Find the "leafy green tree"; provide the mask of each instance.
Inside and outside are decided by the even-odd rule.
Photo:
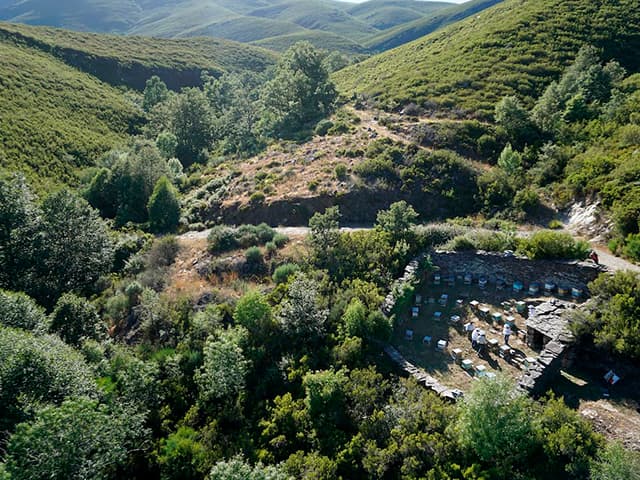
[[[323,62],[323,55],[307,42],[298,42],[283,54],[277,66],[274,78],[264,86],[261,97],[264,107],[262,122],[265,132],[270,135],[279,136],[287,136],[301,129],[304,125],[312,122],[328,114],[331,109],[336,97],[336,91]]]
[[[51,315],[50,330],[52,333],[56,333],[67,343],[78,346],[86,339],[100,339],[105,336],[106,332],[105,325],[101,322],[96,309],[87,299],[78,296],[72,293],[66,293],[60,297]]]
[[[482,461],[496,465],[499,471],[505,474],[513,468],[520,467],[534,445],[534,431],[531,419],[532,403],[523,393],[518,391],[510,378],[500,376],[494,379],[482,380],[476,384],[466,396],[461,406],[455,428],[462,447],[471,449]]]
[[[34,335],[29,332],[0,326],[0,401],[0,430],[12,431],[14,425],[27,418],[30,406],[46,403],[60,403],[66,398],[77,396],[95,396],[96,388],[91,370],[81,355],[57,337],[48,335]]]
[[[2,175],[0,179],[0,287],[16,290],[24,290],[31,280],[32,268],[38,258],[34,248],[34,240],[37,236],[40,212],[33,196],[23,177],[18,175],[10,176]]]
[[[58,480],[78,480],[90,478],[98,480],[115,478],[119,467],[126,465],[132,451],[140,449],[147,432],[143,426],[144,416],[127,408],[109,410],[107,407],[89,399],[71,399],[65,401],[59,406],[48,406],[39,411],[32,421],[18,425],[16,432],[9,438],[6,461],[7,469],[13,480],[53,479]]]
[[[178,199],[178,193],[166,176],[161,176],[156,185],[147,205],[151,230],[156,233],[167,233],[175,231],[178,228],[180,219],[180,203]]]
[[[267,333],[274,325],[272,309],[267,300],[260,292],[254,290],[247,293],[237,302],[234,314],[234,319],[237,324],[242,326],[248,330],[252,335],[259,335],[263,333]]]
[[[597,460],[593,465],[591,471],[591,480],[640,480],[640,456],[637,452],[633,452],[625,449],[621,444],[616,442],[610,444],[602,451]]]
[[[532,144],[536,141],[534,126],[529,116],[529,112],[525,108],[518,98],[513,96],[506,96],[496,105],[494,116],[497,125],[504,129],[510,142],[513,142],[518,148],[522,148],[527,144]]]
[[[310,218],[309,223],[310,234],[308,238],[315,258],[318,266],[326,268],[333,258],[333,253],[338,244],[340,237],[339,222],[340,216],[339,207],[331,207],[326,209],[324,213],[317,212]]]
[[[36,333],[47,333],[49,322],[43,308],[36,303],[32,298],[25,294],[20,292],[12,292],[0,290],[0,324],[8,327],[19,328],[32,331]]]
[[[183,426],[166,438],[161,440],[159,449],[158,460],[160,467],[161,474],[160,478],[163,480],[200,480],[205,476],[206,454],[206,449],[199,440],[199,436],[197,432],[189,427]]]
[[[538,437],[538,441],[542,446],[545,454],[544,469],[548,478],[571,478],[580,479],[588,477],[590,464],[602,446],[603,441],[601,436],[595,433],[590,423],[577,412],[567,407],[562,399],[551,397],[546,401],[542,410],[534,419],[534,428]]]
[[[289,263],[285,263],[285,264],[278,266],[274,271],[272,278],[274,282],[278,285],[282,284],[287,282],[292,275],[301,270],[297,264]]]
[[[338,477],[338,466],[336,462],[330,458],[319,454],[315,452],[306,453],[301,450],[290,456],[285,463],[285,468],[287,472],[297,479],[304,480],[332,480]]]
[[[367,316],[367,311],[363,303],[359,299],[354,298],[347,307],[342,317],[343,331],[346,336],[352,336],[365,337],[368,329],[366,324]]]
[[[167,160],[175,156],[178,143],[176,137],[172,132],[164,131],[157,136],[156,141],[156,145],[162,156]]]
[[[100,212],[101,216],[108,218],[114,218],[118,211],[118,193],[115,188],[113,176],[110,169],[102,167],[93,177],[84,195],[89,203]]]
[[[130,222],[141,223],[147,221],[148,217],[147,205],[156,184],[161,177],[168,174],[167,162],[162,158],[156,146],[148,142],[137,142],[129,153],[118,160],[112,170],[113,184],[112,188],[116,193],[116,205],[117,211],[116,222],[119,226]]]
[[[405,239],[407,238],[411,228],[416,222],[419,216],[412,206],[405,201],[399,201],[390,205],[389,209],[378,212],[376,220],[376,227],[391,234],[393,240]]]
[[[519,152],[513,150],[511,144],[507,144],[507,145],[500,154],[497,164],[509,177],[513,177],[520,169],[522,165],[522,158]]]
[[[167,100],[169,96],[169,92],[165,83],[157,76],[152,76],[147,80],[145,88],[143,92],[143,109],[148,112],[157,105]]]
[[[277,318],[282,328],[291,340],[303,345],[309,345],[314,343],[326,334],[326,323],[329,312],[319,306],[319,288],[316,282],[302,273],[298,273],[290,284],[287,299],[282,302],[280,311]]]
[[[221,330],[217,336],[210,336],[205,343],[203,355],[204,359],[202,367],[196,373],[195,379],[199,388],[200,399],[205,402],[233,397],[242,391],[245,385],[245,379],[249,369],[249,362],[245,357],[241,344],[246,336],[246,329],[239,327],[233,329]]]
[[[187,88],[177,98],[173,106],[171,116],[172,122],[172,132],[175,136],[177,141],[176,152],[177,157],[185,167],[202,160],[202,151],[210,148],[213,138],[213,129],[211,112],[206,95],[201,90],[194,88]]]
[[[325,370],[306,374],[303,379],[303,386],[305,390],[305,405],[316,435],[324,452],[335,452],[340,444],[345,440],[343,430],[348,424],[348,419],[345,414],[346,404],[344,389],[347,382],[347,375],[342,371]]]
[[[240,456],[237,456],[229,460],[218,462],[212,469],[208,476],[208,480],[292,480],[292,478],[284,472],[281,468],[273,466],[265,466],[259,463],[254,466],[250,465]]]
[[[95,210],[84,200],[66,190],[62,190],[47,196],[42,205],[42,216],[39,235],[39,242],[36,248],[38,255],[38,263],[36,267],[36,277],[31,288],[25,290],[46,306],[52,307],[61,294],[71,291],[89,291],[97,279],[108,272],[112,267],[114,250],[108,227]]]

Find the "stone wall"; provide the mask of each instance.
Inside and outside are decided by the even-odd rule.
[[[408,284],[413,285],[417,285],[421,278],[423,272],[421,271],[420,267],[427,255],[423,254],[409,262],[400,278],[395,281],[390,291],[384,300],[381,309],[384,314],[390,316],[397,302],[399,293],[401,295],[401,287]]]
[[[470,272],[476,282],[479,277],[485,277],[491,284],[501,279],[509,285],[516,281],[521,281],[527,286],[531,283],[536,282],[541,283],[546,281],[570,287],[581,288],[586,292],[587,284],[596,278],[604,269],[591,262],[540,260],[531,260],[525,257],[478,251],[451,252],[443,251],[436,251],[431,254],[432,263],[439,268],[442,275],[454,275],[459,278]]]

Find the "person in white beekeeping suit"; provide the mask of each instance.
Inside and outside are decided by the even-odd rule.
[[[509,344],[509,340],[511,333],[512,335],[512,330],[510,324],[506,323],[505,324],[503,328],[504,344],[507,345]]]

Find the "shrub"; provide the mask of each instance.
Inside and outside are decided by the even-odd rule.
[[[640,261],[640,234],[631,234],[626,237],[624,248],[623,246],[623,254],[628,257],[636,261]]]
[[[462,235],[467,232],[467,229],[461,226],[448,224],[432,224],[434,225],[418,226],[414,228],[414,229],[419,245],[423,248],[437,247],[442,245],[458,236]]]
[[[335,175],[338,180],[342,181],[346,179],[347,177],[347,169],[346,165],[342,164],[338,164],[335,168]]]
[[[324,119],[317,123],[317,124],[314,130],[314,134],[321,136],[325,136],[328,132],[334,125],[332,121],[325,119]]]
[[[267,242],[265,245],[266,250],[269,256],[271,256],[275,254],[277,252],[278,248],[274,241],[270,241],[272,242]]]
[[[570,234],[552,231],[540,231],[535,233],[530,237],[519,240],[518,250],[525,254],[530,258],[535,259],[585,259],[590,249],[589,244],[583,241],[576,241]]]
[[[262,245],[275,239],[276,234],[274,230],[266,224],[264,223],[258,225],[243,225],[237,228],[223,225],[219,225],[212,228],[208,238],[209,251],[213,253],[217,253],[240,248],[247,248],[253,246]]]
[[[263,255],[261,251],[257,246],[249,247],[245,252],[245,258],[247,263],[253,265],[257,265],[263,262]]]
[[[554,220],[549,221],[548,226],[549,229],[554,230],[562,229],[563,227],[563,222],[557,219],[552,219]]]
[[[284,234],[280,233],[276,233],[273,238],[273,242],[275,243],[278,248],[281,248],[289,242],[289,238]]]
[[[255,205],[260,204],[264,202],[266,198],[263,192],[254,192],[250,197],[249,202],[250,200],[250,204]]]
[[[291,276],[300,270],[300,267],[296,264],[291,263],[287,263],[277,267],[274,272],[272,278],[274,282],[279,285],[280,284],[286,283]]]

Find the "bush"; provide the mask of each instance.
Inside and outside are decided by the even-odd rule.
[[[261,251],[257,246],[249,247],[245,252],[245,258],[247,263],[251,265],[257,265],[263,263],[263,255]]]
[[[289,238],[284,234],[280,233],[276,233],[273,238],[273,241],[279,249],[283,247],[289,242]]]
[[[640,261],[640,234],[631,234],[626,237],[624,248],[623,246],[623,254],[627,257],[636,261]]]
[[[347,169],[346,165],[342,164],[338,164],[335,168],[335,175],[338,180],[342,181],[346,179],[347,177]]]
[[[246,248],[265,244],[273,240],[278,246],[278,242],[275,242],[276,238],[276,231],[263,222],[261,225],[243,225],[237,228],[221,225],[213,227],[208,237],[208,247],[210,252],[214,253],[218,253],[231,250],[238,248]]]
[[[530,238],[524,238],[519,240],[518,250],[532,259],[585,259],[590,251],[589,243],[582,241],[576,241],[570,234],[546,230],[534,233]]]
[[[434,225],[419,226],[415,227],[414,230],[419,246],[424,249],[428,248],[441,246],[458,236],[463,235],[467,232],[467,229],[461,226],[449,224],[432,224]]]
[[[266,243],[265,246],[267,253],[270,256],[272,256],[277,252],[278,248],[275,242],[271,241]]]
[[[563,222],[557,219],[552,219],[554,220],[549,221],[548,226],[549,229],[554,230],[562,229],[563,227]]]
[[[300,267],[296,264],[291,263],[287,263],[277,267],[274,272],[272,276],[273,281],[277,284],[281,284],[286,283],[291,276],[300,270]]]
[[[260,204],[264,202],[266,198],[263,192],[254,192],[250,197],[249,202],[250,200],[250,204],[255,205]]]
[[[328,132],[334,125],[332,121],[325,119],[324,119],[317,123],[317,124],[314,130],[314,134],[321,136],[325,136]]]

